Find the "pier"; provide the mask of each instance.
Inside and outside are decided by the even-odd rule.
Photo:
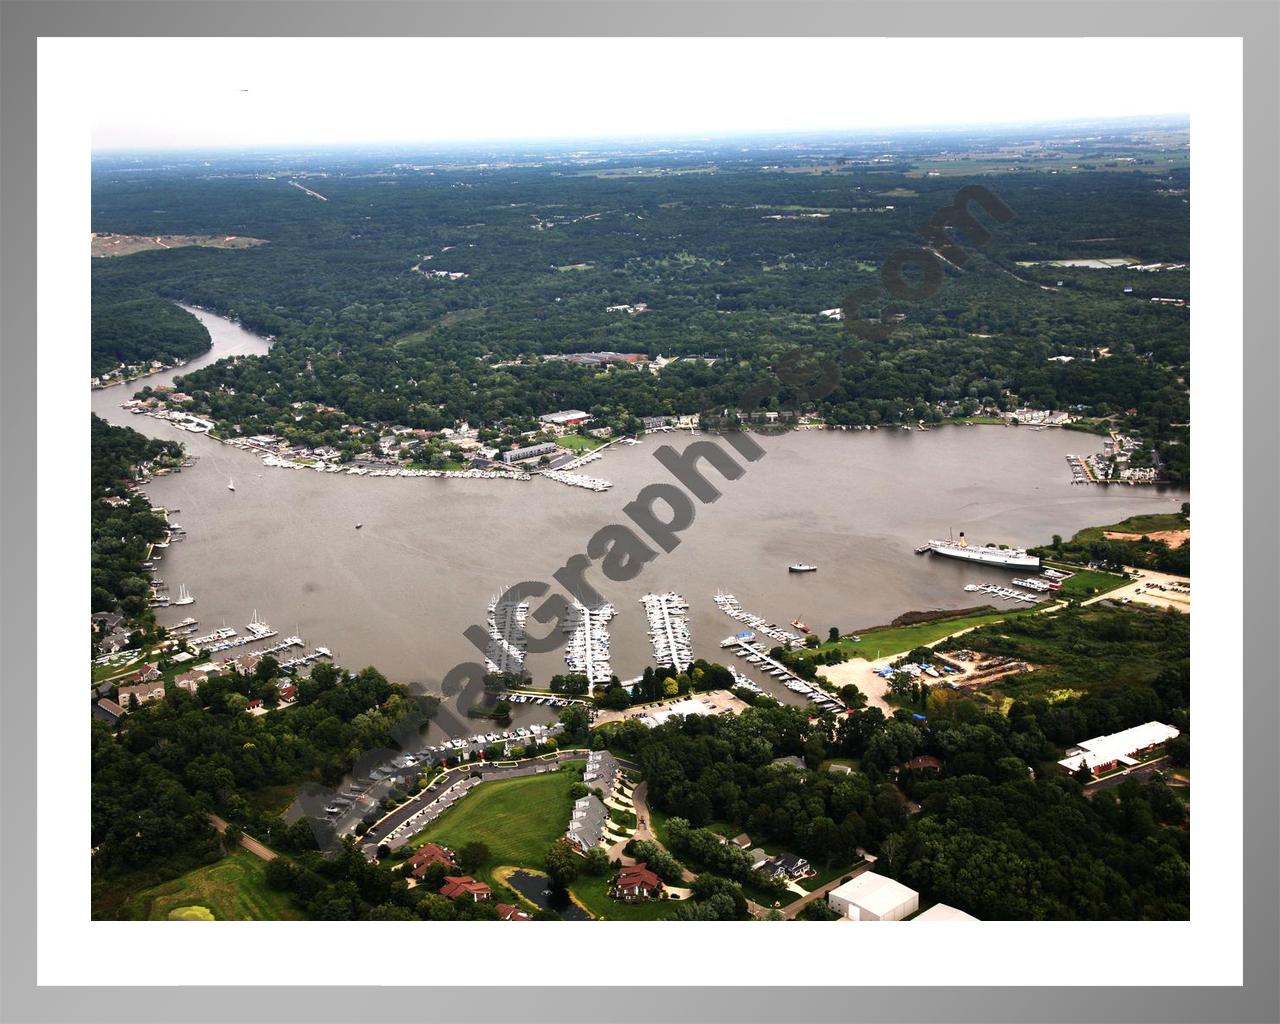
[[[529,604],[528,599],[518,602],[499,602],[496,597],[489,605],[487,621],[489,640],[485,661],[486,669],[491,672],[523,674],[527,646],[526,627]]]
[[[571,671],[586,675],[589,685],[589,693],[598,684],[607,684],[613,674],[610,658],[610,640],[608,624],[615,614],[613,606],[606,602],[593,608],[587,606],[576,600],[572,605],[570,622],[563,628],[570,636],[564,659]]]
[[[716,604],[726,615],[783,644],[803,642],[803,637],[798,633],[787,631],[768,621],[761,616],[746,611],[734,595],[717,592],[714,599]]]
[[[648,632],[657,664],[683,670],[692,661],[690,632],[687,621],[688,603],[680,595],[672,592],[658,594],[652,593],[645,595],[640,599],[645,608],[649,624]]]
[[[784,665],[772,658],[765,649],[750,640],[733,637],[726,640],[721,646],[736,648],[735,653],[760,670],[772,676],[792,691],[801,694],[824,710],[843,712],[847,708],[838,698],[824,690],[818,685],[800,677]]]
[[[613,486],[610,481],[565,471],[565,470],[546,469],[541,472],[542,476],[570,486],[574,486],[598,492],[604,492]]]

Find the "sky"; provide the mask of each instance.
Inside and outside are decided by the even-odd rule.
[[[1191,109],[1186,64],[1198,59],[1194,40],[650,39],[162,39],[104,40],[101,61],[84,93],[93,110],[94,150],[260,148],[321,145],[439,143],[497,140],[644,138],[1029,123],[1177,113]]]

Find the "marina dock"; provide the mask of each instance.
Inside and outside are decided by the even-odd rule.
[[[714,599],[716,604],[725,614],[782,644],[803,642],[803,638],[801,634],[783,629],[760,616],[746,611],[734,595],[718,592]]]
[[[526,627],[529,605],[528,599],[518,602],[500,602],[496,596],[488,606],[487,623],[489,642],[485,660],[486,668],[489,672],[523,674],[527,644]]]
[[[683,670],[692,660],[690,632],[687,619],[688,604],[683,597],[673,592],[645,594],[641,599],[649,622],[648,631],[657,664]]]
[[[570,635],[565,654],[565,661],[571,671],[586,675],[591,689],[598,685],[607,684],[613,674],[610,658],[610,637],[607,624],[615,614],[613,606],[607,602],[595,607],[589,607],[575,600],[571,610],[571,618],[563,630]]]
[[[843,712],[846,708],[843,702],[817,685],[801,678],[784,665],[773,659],[763,647],[750,640],[737,637],[729,637],[720,646],[734,649],[735,654],[743,658],[760,671],[772,676],[793,692],[800,694],[824,710]],[[739,676],[735,671],[735,680]]]

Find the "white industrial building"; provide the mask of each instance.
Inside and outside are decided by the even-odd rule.
[[[919,893],[890,878],[871,872],[865,872],[828,893],[828,906],[842,916],[854,921],[900,921],[916,912],[919,906]]]
[[[931,907],[912,919],[912,923],[928,921],[978,921],[979,919],[955,908],[939,903]]]
[[[1092,775],[1097,776],[1117,767],[1132,767],[1139,763],[1142,755],[1176,737],[1180,734],[1176,727],[1157,722],[1149,722],[1124,731],[1083,741],[1067,752],[1068,756],[1057,763],[1064,772],[1073,773],[1079,770],[1081,766],[1087,764]]]

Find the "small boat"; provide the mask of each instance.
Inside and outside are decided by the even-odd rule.
[[[235,488],[233,480],[229,478],[227,486],[229,490],[234,492]]]
[[[818,568],[814,565],[803,563],[797,563],[787,566],[790,573],[800,573],[815,572]]]
[[[194,603],[194,599],[184,584],[180,586],[179,595],[172,603],[175,605],[188,605]]]
[[[806,634],[810,632],[810,628],[797,618],[791,621],[791,625],[795,628]]]
[[[361,529],[363,525],[362,523],[359,523],[355,524],[355,529],[359,530],[360,529]]]

